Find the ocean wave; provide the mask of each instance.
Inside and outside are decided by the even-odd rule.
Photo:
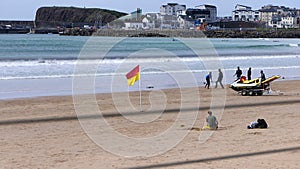
[[[40,60],[36,59],[38,60],[8,60],[0,61],[0,67],[26,67],[37,66],[41,66],[50,65],[48,66],[55,65],[74,65],[75,62],[76,64],[76,60],[44,60]]]
[[[20,67],[43,66],[50,66],[59,65],[64,66],[68,65],[72,66],[79,65],[77,66],[83,65],[87,65],[92,64],[90,65],[101,64],[110,64],[133,63],[149,63],[172,62],[186,62],[205,61],[210,60],[212,61],[217,60],[221,61],[234,60],[246,60],[269,59],[278,59],[297,58],[300,56],[296,55],[274,55],[244,56],[225,56],[211,55],[213,56],[191,57],[175,57],[177,56],[169,57],[156,57],[152,58],[152,57],[147,58],[147,57],[140,58],[136,57],[120,58],[115,58],[93,59],[88,59],[82,60],[78,59],[56,60],[57,59],[51,60],[10,60],[0,61],[0,67]]]
[[[248,49],[248,50],[263,49],[270,50],[274,48],[274,49],[279,47],[284,48],[297,47],[300,45],[296,43],[294,44],[295,43],[290,43],[288,44],[261,44],[245,45],[242,44],[238,45],[215,45],[214,47],[216,50],[221,49],[219,50],[226,49]]]
[[[265,49],[272,48],[281,47],[285,47],[289,46],[288,44],[284,44],[272,45],[273,44],[269,45],[268,44],[264,45],[258,44],[256,45],[243,45],[239,46],[241,45],[231,46],[215,46],[216,49]]]
[[[69,74],[53,75],[45,75],[25,76],[10,76],[0,77],[0,80],[15,80],[34,79],[46,79],[65,78],[84,77],[91,77],[91,78],[95,77],[110,76],[110,77],[117,76],[125,76],[127,72],[117,72],[101,73],[97,72],[99,73],[83,74],[77,74],[73,73]],[[178,70],[166,71],[151,69],[146,69],[141,72],[141,75],[151,75],[170,74],[190,73],[205,73],[209,71],[216,71],[214,70],[188,70],[190,69],[182,70]],[[256,70],[275,70],[294,69],[300,69],[300,66],[284,66],[274,67],[268,66],[270,67],[255,67]],[[235,71],[235,68],[225,68],[224,71],[228,71],[232,72]]]

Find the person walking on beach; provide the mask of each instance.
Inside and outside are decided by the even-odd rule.
[[[252,72],[251,73],[251,68],[250,66],[247,72],[247,79],[250,80],[251,80],[251,76]]]
[[[218,127],[218,122],[215,116],[213,114],[212,116],[212,111],[208,111],[208,116],[206,117],[206,121],[207,125],[203,128],[206,129],[211,129],[216,130]]]
[[[210,72],[206,75],[205,79],[206,79],[205,89],[207,87],[209,90],[211,78],[211,72]]]
[[[266,79],[265,75],[262,69],[260,73],[261,73],[261,81],[267,80]]]
[[[224,89],[224,87],[222,83],[223,75],[222,71],[220,70],[222,69],[218,69],[219,73],[216,83],[215,89],[216,87],[217,89],[218,83],[218,81],[223,89]]]
[[[242,72],[242,71],[239,66],[238,66],[235,74],[233,75],[237,77],[237,80],[241,78]]]

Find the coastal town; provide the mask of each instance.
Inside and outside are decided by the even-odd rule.
[[[300,28],[300,10],[292,7],[268,5],[264,5],[259,9],[252,9],[252,7],[240,4],[236,4],[232,9],[231,16],[218,16],[218,7],[214,5],[210,5],[204,4],[193,7],[189,7],[185,4],[171,3],[167,3],[158,7],[159,12],[155,13],[143,13],[140,8],[130,14],[120,13],[114,10],[111,16],[104,15],[103,11],[95,10],[87,16],[77,17],[72,17],[72,14],[77,13],[77,16],[81,13],[88,13],[86,12],[77,12],[91,10],[88,8],[64,7],[43,7],[37,10],[35,20],[33,21],[10,21],[0,20],[0,33],[29,33],[45,34],[78,35],[90,35],[98,31],[97,35],[106,35],[113,30],[129,32],[133,30],[142,32],[137,35],[129,35],[132,36],[143,36],[144,32],[148,31],[147,35],[158,35],[160,31],[170,31],[184,32],[207,31],[211,30],[218,31],[235,31],[268,30],[296,30]],[[69,12],[67,11],[71,11],[69,15],[63,17],[62,15]],[[51,13],[46,18],[43,13]],[[126,33],[117,33],[114,34],[126,35]],[[293,36],[298,39],[299,33]],[[47,12],[41,12],[42,10],[47,10]],[[90,18],[88,20],[79,18]],[[103,33],[99,33],[100,29]],[[168,36],[168,33],[163,34]]]
[[[203,169],[300,169],[300,72],[300,8],[299,1],[265,0],[244,0],[232,1],[210,0],[206,1],[184,0],[180,1],[142,0],[113,1],[101,0],[41,0],[11,0],[1,3],[0,24],[0,169]]]
[[[240,21],[245,22],[253,22],[253,26],[259,25],[266,28],[299,28],[300,9],[291,8],[283,6],[279,6],[267,5],[262,7],[261,9],[255,10],[248,6],[237,4],[232,12],[232,16],[218,17],[217,12],[217,7],[213,5],[202,5],[196,6],[192,8],[187,8],[186,5],[182,5],[177,3],[169,3],[160,7],[160,13],[148,13],[142,16],[137,15],[138,19],[134,21],[124,22],[125,24],[124,29],[196,29],[205,30],[205,26],[211,29],[222,29],[227,27],[220,25],[220,22],[236,22]],[[242,25],[233,25],[226,28],[238,28]],[[136,11],[141,12],[141,8]]]

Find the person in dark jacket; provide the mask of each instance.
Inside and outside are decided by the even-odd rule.
[[[205,89],[207,86],[208,90],[210,86],[211,76],[212,73],[210,71],[205,77],[206,80]]]
[[[260,73],[261,73],[261,81],[267,80],[266,79],[265,75],[262,69]]]
[[[238,66],[235,74],[233,75],[237,77],[237,80],[241,78],[242,72],[242,71],[239,66]]]
[[[247,72],[247,76],[248,80],[251,80],[251,76],[252,72],[251,73],[251,68],[250,66]]]

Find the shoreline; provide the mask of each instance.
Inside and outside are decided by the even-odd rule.
[[[0,92],[1,94],[0,101],[10,100],[27,99],[35,98],[50,97],[65,97],[72,96],[72,82],[73,78],[56,78],[54,79],[33,79],[11,80],[5,80],[0,81],[1,86],[6,86],[11,83],[15,84],[9,87],[9,89],[4,87]],[[151,84],[147,86],[143,86],[141,91],[145,92],[163,90],[167,90],[178,89],[174,86],[160,86]],[[300,77],[287,77],[283,76],[274,82],[277,83],[288,81],[299,81]],[[107,91],[106,89],[103,89],[103,86],[96,85],[96,95],[107,94],[111,94],[111,91]],[[136,85],[125,91],[117,90],[112,93],[123,93],[138,92],[139,90]],[[198,86],[193,86],[201,88],[204,87],[204,79],[197,79]],[[224,79],[223,82],[224,86],[227,86],[227,89],[230,90],[228,87],[233,81],[224,83]],[[60,88],[53,86],[49,88],[49,84],[60,84]],[[212,89],[215,85],[215,81],[212,81],[211,85]],[[196,78],[203,75],[195,75]],[[20,86],[22,86],[23,90],[19,90]],[[48,86],[47,89],[43,86]],[[227,76],[231,76],[229,73]],[[82,93],[85,94],[90,94],[88,93]],[[151,86],[151,88],[147,87]],[[204,73],[203,76],[204,78]]]
[[[5,101],[24,100],[39,99],[39,98],[43,99],[44,98],[69,97],[73,97],[73,94],[60,94],[54,95],[56,94],[52,94],[50,95],[46,95],[28,96],[20,97],[4,98],[0,98],[0,102]],[[138,93],[139,91],[137,90],[130,90],[128,91],[124,91],[108,92],[104,92],[100,93],[100,92],[89,94],[91,93],[87,93],[79,94],[83,96],[86,95],[93,95],[97,96],[104,95],[110,95],[116,93]],[[163,91],[175,90],[179,90],[180,88],[175,87],[165,88],[154,88],[150,87],[152,88],[146,88],[140,91],[142,92],[154,92],[162,90]],[[290,83],[288,82],[295,83],[300,82],[300,78],[292,79],[283,79],[281,78],[271,83],[271,86],[274,83],[278,84],[285,83]],[[205,84],[201,84],[200,82],[201,85],[194,87],[185,87],[181,89],[184,89],[198,88],[200,89],[204,88]],[[226,90],[228,90],[236,93],[237,94],[239,92],[233,91],[233,90],[229,88],[229,83],[225,84],[223,84]],[[211,89],[207,91],[214,90],[215,82],[214,80],[211,84]],[[295,95],[299,95],[300,92]]]
[[[97,168],[101,167],[108,168],[136,168],[155,165],[167,165],[164,167],[181,168],[199,168],[199,164],[204,168],[244,168],[245,166],[253,168],[298,168],[299,144],[300,132],[298,131],[300,118],[299,114],[300,104],[300,80],[278,82],[274,81],[272,86],[274,90],[280,90],[284,95],[248,96],[241,96],[232,90],[226,89],[226,103],[222,118],[217,115],[220,128],[203,144],[199,142],[199,135],[206,131],[190,130],[189,126],[180,125],[178,131],[188,131],[188,135],[183,140],[170,150],[152,157],[139,157],[131,158],[115,155],[103,149],[92,140],[82,128],[75,111],[72,96],[63,96],[43,97],[0,101],[0,135],[1,155],[0,166],[8,168]],[[147,123],[135,123],[119,114],[111,94],[97,94],[96,97],[99,108],[102,112],[107,123],[115,130],[129,137],[151,137],[163,132],[174,124],[174,120],[178,115],[178,111],[182,108],[187,113],[191,110],[187,107],[181,107],[180,94],[176,88],[163,90],[168,101],[163,113],[153,120]],[[199,86],[198,90],[200,94],[199,112],[193,128],[202,128],[211,102],[211,91]],[[147,96],[152,92],[146,90],[143,94],[143,106],[146,111],[137,113],[130,117],[141,117],[145,119],[149,118],[148,110],[150,103]],[[245,127],[258,118],[265,118],[270,128],[249,130]],[[138,106],[139,92],[131,92],[130,97],[133,105]],[[155,108],[159,108],[163,99],[159,97],[151,97]],[[238,154],[246,154],[236,158],[228,158],[221,160],[216,160],[220,157],[230,157]],[[86,121],[98,120],[90,116]],[[174,166],[169,163],[183,163]],[[108,137],[104,137],[109,142],[113,141]],[[102,131],[95,126],[94,131]],[[259,153],[248,157],[249,153]],[[206,159],[217,158],[212,162]],[[219,88],[212,90],[219,91],[224,91]],[[265,151],[270,152],[265,154],[258,154]],[[127,110],[128,104],[123,104]],[[214,114],[218,111],[213,109]],[[276,150],[287,150],[281,152]],[[153,91],[153,94],[160,94]]]
[[[47,96],[68,96],[72,95],[73,77],[64,77],[62,78],[52,78],[30,79],[20,79],[0,80],[0,85],[3,87],[0,91],[1,95],[0,100],[24,98],[40,97]],[[177,88],[175,82],[167,80],[168,76],[163,74],[159,75],[145,74],[143,77],[141,89],[142,91],[157,90]],[[289,69],[283,68],[276,69],[263,69],[267,77],[271,77],[273,75],[279,75],[282,77],[274,82],[300,80],[300,77],[295,74],[299,68],[293,68]],[[111,85],[116,84],[112,82],[111,76],[96,76],[95,91],[97,94],[106,93],[111,93]],[[204,78],[207,71],[193,72],[196,81],[196,85],[191,87],[203,87],[205,80]],[[223,84],[228,85],[232,83],[234,79],[232,76],[235,69],[230,69],[223,71],[224,75]],[[137,85],[125,89],[123,88],[114,88],[114,92],[125,92],[140,91]],[[260,68],[252,68],[252,77],[255,78],[259,76],[258,72],[262,69]],[[216,71],[212,70],[213,76],[213,81],[211,85],[214,86],[217,76]],[[158,78],[165,79],[163,83],[154,83],[153,80]],[[148,86],[153,86],[153,88],[149,89]],[[104,81],[107,83],[100,83]]]

